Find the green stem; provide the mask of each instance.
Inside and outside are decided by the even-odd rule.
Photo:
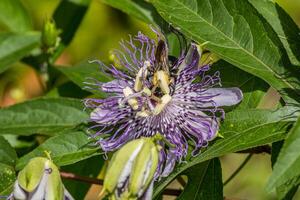
[[[253,154],[249,154],[241,164],[233,173],[223,184],[223,186],[227,185],[243,168],[248,162],[251,158]]]
[[[77,181],[84,182],[90,184],[103,185],[103,180],[95,178],[93,178],[82,176],[67,172],[60,172],[60,174],[62,178]],[[168,189],[168,188],[163,191],[164,196],[165,195],[178,196],[181,194],[182,190],[172,189]]]

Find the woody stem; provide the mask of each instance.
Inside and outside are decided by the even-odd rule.
[[[68,172],[65,172],[61,171],[60,174],[63,179],[68,179],[76,181],[84,182],[90,184],[103,185],[103,180],[94,178],[87,177],[83,176]],[[182,191],[181,190],[171,189],[165,189],[163,193],[164,195],[179,196]]]

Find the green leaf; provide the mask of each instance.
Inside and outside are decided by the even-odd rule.
[[[277,198],[281,200],[289,200],[293,198],[298,189],[298,185],[295,186],[291,188],[291,186],[289,185],[282,185],[276,188],[277,195]],[[280,151],[281,150],[284,143],[284,140],[279,141],[272,144],[271,160],[272,164],[272,168],[273,168],[278,158]]]
[[[155,191],[155,196],[159,194],[175,177],[184,171],[193,166],[210,159],[224,155],[228,153],[235,152],[255,147],[264,145],[281,140],[285,137],[290,124],[295,120],[295,112],[298,108],[289,107],[285,107],[275,111],[254,109],[240,110],[235,110],[226,114],[226,118],[220,129],[219,133],[225,137],[210,143],[206,150],[203,150],[197,157],[193,158],[185,164],[179,165],[176,170],[165,179],[161,181]]]
[[[22,149],[22,148],[24,149],[32,147],[34,144],[35,146],[36,141],[33,137],[29,142],[27,137],[23,138],[21,136],[21,138],[17,135],[5,134],[3,135],[2,135],[9,143],[13,148],[18,149]],[[19,151],[18,153],[20,153]]]
[[[99,90],[99,87],[94,87],[90,85],[87,84],[87,82],[94,83],[96,79],[96,81],[106,82],[112,79],[108,76],[109,75],[103,73],[101,68],[99,64],[93,63],[88,63],[88,61],[87,61],[80,64],[70,67],[57,67],[57,69],[63,73],[65,75],[73,82],[83,89],[99,95],[104,96],[105,94]]]
[[[148,24],[151,24],[158,25],[160,28],[165,34],[169,32],[170,31],[168,25],[164,20],[157,12],[155,8],[149,3],[143,0],[117,0],[119,1],[113,0],[102,0],[104,3],[122,11],[130,16],[132,16]]]
[[[26,33],[22,34],[4,33],[0,33],[0,73],[1,73],[11,66],[10,65],[22,58],[30,53],[31,49],[32,50],[39,45],[40,37],[41,36],[37,33]]]
[[[248,0],[259,12],[267,21],[277,33],[287,52],[292,64],[300,66],[300,39],[299,35],[300,29],[290,16],[276,3],[272,1],[268,0]]]
[[[53,63],[59,56],[72,40],[86,13],[91,0],[65,0],[60,2],[55,11],[54,10],[53,18],[56,23],[58,29],[62,30],[62,34],[60,34],[61,42],[51,59]]]
[[[56,135],[60,131],[74,128],[80,124],[85,122],[88,118],[88,114],[83,111],[83,106],[81,101],[79,100],[67,98],[59,98],[55,99],[49,98],[41,98],[14,105],[8,108],[0,109],[0,134],[6,134],[29,135],[36,133],[50,135]]]
[[[0,11],[1,9],[0,16],[0,23],[3,24],[8,27],[9,30],[13,32],[25,32],[31,30],[32,30],[32,25],[30,16],[28,14],[25,9],[20,0],[1,0],[0,3]]]
[[[76,174],[81,174],[79,175],[84,176],[92,178],[97,178],[104,163],[103,157],[104,156],[100,155],[99,156],[95,156],[90,158],[71,165],[63,166],[60,170]],[[66,188],[72,195],[74,197],[76,197],[76,199],[84,199],[85,196],[91,185],[80,182],[72,180],[69,180],[65,179],[63,181]]]
[[[167,36],[169,55],[176,57],[179,57],[180,56],[181,46],[180,48],[180,43],[178,39],[178,38],[175,33],[171,33],[167,35]]]
[[[60,85],[50,90],[46,95],[48,97],[66,97],[75,98],[79,98],[81,99],[86,97],[91,94],[90,93],[90,92],[85,91],[80,88],[79,86],[72,82],[68,81],[67,82]]]
[[[182,173],[183,175],[187,175],[188,179],[188,183],[185,188],[182,194],[178,198],[178,200],[194,199],[195,200],[209,199],[214,200],[224,200],[223,194],[223,190],[222,173],[221,164],[218,158],[215,158],[211,160],[194,166]]]
[[[20,158],[17,163],[16,168],[18,170],[22,169],[28,162],[32,158],[40,156],[45,156],[45,151],[50,152],[51,157],[54,163],[59,166],[69,165],[88,158],[100,154],[99,150],[97,147],[89,145],[90,141],[87,134],[83,132],[78,131],[76,132],[69,132],[56,136],[50,138],[31,152]]]
[[[90,4],[91,0],[67,0],[75,4],[84,6],[88,6]]]
[[[0,163],[0,195],[8,195],[12,192],[14,183],[16,179],[16,174],[13,167],[5,164]]]
[[[15,164],[17,160],[17,155],[15,151],[8,142],[3,136],[0,136],[0,163],[12,166],[15,166]]]
[[[241,89],[243,93],[243,98],[242,102],[238,105],[236,106],[238,110],[239,109],[256,108],[259,104],[262,98],[265,94],[269,87],[267,83],[260,79],[250,74],[235,67],[229,63],[226,62],[222,60],[215,63],[212,67],[212,72],[210,73],[214,73],[214,71],[218,71],[220,72],[221,82],[223,87],[237,87]]]
[[[278,188],[278,195],[281,197],[285,196],[289,190],[296,186],[300,183],[300,154],[299,150],[300,140],[300,119],[299,117],[296,123],[295,123],[283,145],[273,169],[273,172],[268,182],[267,189],[270,193],[273,189]]]
[[[17,155],[15,151],[10,145],[4,137],[0,136],[0,195],[9,195],[11,192],[13,188],[14,183],[16,179],[16,174],[14,169],[17,159]]]
[[[109,5],[113,7],[121,10],[126,13],[130,16],[133,16],[147,23],[153,23],[153,18],[151,15],[151,11],[149,10],[147,10],[141,6],[136,2],[132,0],[117,0],[119,1],[111,0],[102,0],[104,3]]]
[[[60,35],[62,40],[61,42],[66,46],[70,43],[78,28],[86,12],[90,2],[90,0],[65,0],[60,2],[53,15],[54,20],[56,23],[57,27],[63,31],[61,35]]]
[[[215,53],[221,58],[247,72],[259,77],[264,80],[277,90],[298,97],[299,81],[297,76],[298,72],[291,72],[296,68],[289,65],[286,54],[283,53],[283,47],[278,37],[267,22],[261,18],[259,14],[251,4],[246,0],[194,0],[190,1],[178,0],[168,1],[170,0],[151,0],[163,18],[190,38],[200,43],[209,42],[204,46]],[[286,101],[290,100],[285,93],[284,97]]]
[[[274,166],[278,158],[279,154],[284,142],[284,140],[283,140],[276,142],[272,143],[272,147],[271,150],[272,148],[271,155],[271,161],[272,167]]]

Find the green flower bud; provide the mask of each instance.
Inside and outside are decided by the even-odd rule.
[[[58,44],[60,39],[59,38],[59,34],[62,32],[58,29],[57,28],[55,22],[52,20],[47,20],[44,25],[42,32],[42,44],[46,49],[55,48]]]
[[[46,158],[40,157],[35,158],[31,159],[24,169],[19,172],[17,180],[14,185],[13,198],[19,200],[38,200],[42,199],[49,200],[72,200],[72,197],[64,187],[60,175],[59,171],[52,161]]]
[[[201,66],[210,65],[217,62],[219,59],[219,58],[216,54],[209,52],[204,52],[206,53],[202,54],[199,64]]]
[[[142,138],[135,140],[131,141],[126,144],[114,154],[110,162],[105,176],[103,188],[103,192],[107,192],[111,200],[112,199],[128,199],[132,200],[147,196],[147,198],[151,199],[153,186],[154,176],[156,171],[158,167],[159,159],[159,150],[160,146],[155,143],[155,139],[151,138]]]
[[[201,56],[199,63],[199,67],[200,66],[210,65],[218,61],[219,59],[219,57],[215,54],[206,50],[205,46],[211,42],[207,41],[199,45],[197,45],[197,49],[199,53]]]

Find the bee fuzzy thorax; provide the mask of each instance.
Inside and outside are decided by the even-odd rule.
[[[160,70],[156,72],[155,73],[153,79],[153,85],[155,86],[159,86],[159,87],[162,91],[165,94],[169,94],[170,92],[169,86],[170,82],[170,79],[168,75],[165,71],[161,70]]]

